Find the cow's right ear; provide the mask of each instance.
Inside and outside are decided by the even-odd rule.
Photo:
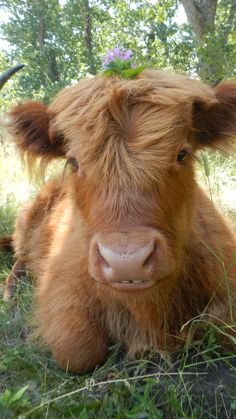
[[[213,90],[215,101],[211,102],[207,100],[205,102],[197,100],[193,102],[192,115],[192,123],[194,134],[196,147],[200,148],[205,147],[211,147],[227,154],[228,153],[234,152],[235,148],[236,128],[236,81],[224,81]]]
[[[39,102],[26,102],[28,103],[21,104],[13,108],[8,114],[7,130],[8,130],[19,150],[22,154],[27,156],[28,160],[33,160],[38,157],[40,157],[44,160],[48,161],[52,159],[65,156],[66,152],[64,139],[62,133],[56,132],[52,127],[53,115],[48,112],[48,108],[43,104]]]

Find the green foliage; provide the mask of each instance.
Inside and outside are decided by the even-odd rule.
[[[186,11],[188,2],[192,4],[192,11],[188,15],[191,27],[186,27],[188,32],[193,41],[193,47],[196,57],[196,71],[199,77],[204,81],[213,85],[218,84],[221,80],[231,78],[235,76],[236,48],[235,25],[236,27],[236,5],[234,0],[218,0],[216,3],[215,0],[207,0],[203,2],[199,2],[182,0],[181,2],[185,5]],[[195,14],[193,11],[195,8]]]
[[[2,5],[8,17],[1,27],[1,36],[8,43],[8,47],[0,53],[0,71],[6,70],[9,66],[21,62],[27,66],[6,85],[1,93],[0,103],[5,111],[14,103],[27,98],[41,99],[47,104],[61,88],[88,75],[101,70],[101,60],[107,50],[117,46],[133,50],[138,63],[161,68],[168,68],[193,74],[199,73],[204,78],[204,69],[207,65],[210,71],[214,71],[214,78],[233,77],[235,58],[235,33],[233,29],[225,27],[229,15],[231,2],[224,0],[219,1],[215,21],[215,32],[206,32],[205,37],[205,42],[200,45],[196,45],[194,35],[188,24],[177,25],[175,18],[179,2],[175,0],[163,0],[156,2],[150,2],[146,0],[122,1],[106,0],[70,0],[63,2],[55,0],[36,2],[29,2],[25,0],[3,0]],[[229,30],[229,35],[225,44],[225,30]]]
[[[214,29],[205,30],[202,43],[198,43],[192,29],[188,24],[178,25],[175,18],[180,2],[176,0],[162,0],[155,2],[144,0],[122,1],[106,0],[68,0],[64,1],[54,0],[31,1],[23,0],[2,0],[2,7],[7,13],[7,20],[2,23],[0,35],[7,43],[8,47],[0,53],[0,72],[12,65],[21,62],[27,66],[6,85],[1,93],[0,104],[5,111],[14,103],[24,99],[39,99],[47,103],[65,86],[84,77],[101,71],[101,61],[107,50],[117,46],[133,50],[138,65],[146,65],[159,68],[167,68],[192,74],[198,74],[205,80],[219,80],[233,76],[236,57],[234,21],[229,28],[229,16],[233,1],[219,0],[215,18]]]
[[[25,397],[24,393],[25,393],[28,387],[28,385],[21,387],[18,391],[14,392],[13,392],[8,389],[5,390],[1,396],[0,394],[0,409],[2,412],[2,417],[7,417],[5,418],[14,417],[14,411],[15,413],[18,411],[29,406],[29,402],[27,397]]]
[[[20,74],[16,73],[12,78],[7,81],[0,93],[0,109],[4,112],[5,112],[13,105],[18,101],[19,101],[19,78]],[[12,63],[8,54],[3,51],[0,51],[0,74],[12,66]]]
[[[66,72],[65,66],[66,66],[64,43],[60,36],[63,32],[63,24],[59,2],[55,0],[36,2],[32,2],[18,0],[11,2],[5,1],[3,3],[10,16],[8,22],[2,25],[3,36],[10,44],[11,48],[6,52],[10,62],[22,62],[26,65],[26,69],[19,74],[18,95],[21,98],[38,98],[42,99],[46,102],[69,81],[65,76]]]
[[[132,63],[132,60],[123,61],[118,58],[115,58],[113,62],[112,60],[109,64],[106,65],[106,69],[102,74],[106,77],[113,76],[115,75],[125,79],[134,78],[143,71],[146,67],[145,65],[136,67],[134,68],[131,67]]]

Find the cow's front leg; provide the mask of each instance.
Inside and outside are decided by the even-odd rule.
[[[99,318],[96,320],[96,312],[93,321],[84,302],[85,298],[79,298],[78,294],[74,295],[69,292],[65,284],[58,285],[54,283],[48,290],[39,288],[38,295],[38,306],[37,321],[39,325],[39,333],[48,344],[58,364],[63,369],[82,373],[93,369],[104,361],[107,355],[108,349],[108,340],[103,329],[99,323]]]

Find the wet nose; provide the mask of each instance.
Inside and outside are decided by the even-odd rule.
[[[99,283],[108,285],[116,289],[125,291],[140,290],[146,289],[157,285],[171,274],[176,275],[176,262],[173,254],[164,235],[159,230],[148,228],[144,230],[111,232],[100,232],[94,235],[90,243],[89,250],[88,265],[89,275]],[[165,282],[165,286],[172,286],[173,281]]]
[[[103,272],[105,277],[107,281],[118,281],[127,282],[131,281],[137,283],[144,280],[148,280],[150,276],[152,263],[152,256],[154,252],[154,241],[151,241],[145,245],[137,246],[129,248],[129,247],[120,251],[111,248],[104,245],[100,242],[98,242],[98,252],[101,257],[100,261]]]
[[[131,285],[136,286],[147,285],[150,283],[155,266],[157,262],[158,245],[154,237],[149,234],[140,234],[130,233],[126,236],[125,233],[117,233],[108,236],[110,237],[99,237],[93,242],[91,259],[93,267],[95,267],[95,271],[99,273],[98,276],[103,278],[108,283],[112,285],[117,284],[124,286]]]

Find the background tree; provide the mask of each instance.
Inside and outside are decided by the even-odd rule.
[[[236,60],[235,12],[236,0],[159,0],[155,2],[148,0],[40,0],[1,0],[0,5],[7,14],[7,20],[1,26],[0,37],[8,43],[9,47],[2,51],[0,58],[0,71],[4,71],[8,66],[21,62],[27,65],[23,71],[14,78],[14,84],[7,85],[2,93],[5,109],[13,102],[29,98],[41,99],[47,104],[61,88],[86,76],[95,74],[101,70],[102,57],[108,49],[118,46],[133,50],[138,64],[147,63],[151,66],[171,69],[199,76],[210,84],[234,75],[234,64]],[[179,25],[176,21],[176,13],[181,3],[185,8],[189,23]]]
[[[235,31],[236,27],[236,0],[180,0],[185,10],[189,23],[194,34],[193,39],[199,61],[198,60],[197,71],[200,78],[209,83],[216,84],[224,78],[232,75],[235,64],[235,60],[236,36]]]

